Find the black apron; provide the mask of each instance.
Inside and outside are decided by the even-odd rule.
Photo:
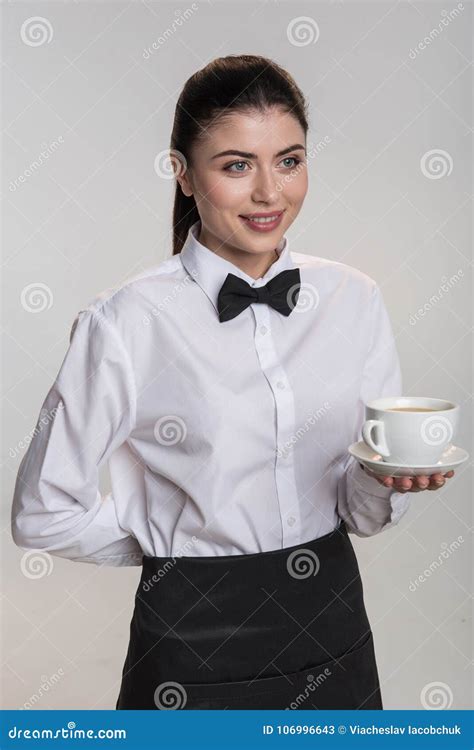
[[[130,628],[130,638],[116,709],[302,709],[383,709],[372,634],[364,604],[362,584],[356,557],[344,521],[331,533],[306,543],[262,553],[211,557],[144,557]]]

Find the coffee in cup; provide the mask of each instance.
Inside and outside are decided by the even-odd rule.
[[[365,405],[366,420],[362,428],[362,435],[364,442],[381,456],[384,461],[406,466],[417,465],[433,465],[439,460],[444,451],[451,443],[457,431],[459,419],[459,406],[453,402],[425,397],[386,397],[371,401]]]

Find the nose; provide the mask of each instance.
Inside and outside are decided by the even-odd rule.
[[[263,202],[271,204],[277,201],[278,195],[276,178],[272,173],[271,169],[260,168],[256,170],[256,174],[252,194],[253,200],[257,202]]]

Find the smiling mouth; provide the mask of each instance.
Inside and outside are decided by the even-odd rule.
[[[270,223],[274,222],[283,214],[283,210],[273,212],[259,213],[244,215],[239,215],[243,218],[260,224]]]
[[[281,211],[256,214],[240,215],[246,226],[252,230],[257,231],[271,231],[277,227],[280,223],[284,212],[284,210]]]

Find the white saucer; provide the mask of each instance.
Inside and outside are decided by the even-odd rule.
[[[406,476],[429,475],[440,472],[445,473],[457,467],[469,458],[469,453],[462,448],[451,444],[446,448],[438,462],[432,465],[414,465],[410,466],[384,461],[380,455],[373,451],[363,440],[352,444],[348,447],[348,452],[369,469],[375,473],[385,476]]]

